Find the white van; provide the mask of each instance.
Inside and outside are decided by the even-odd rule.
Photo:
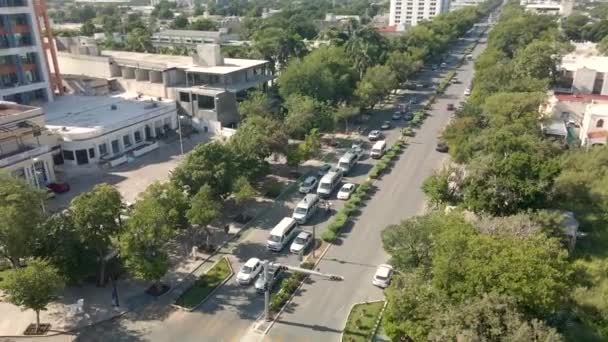
[[[267,248],[272,251],[280,252],[284,247],[288,245],[291,240],[299,233],[299,231],[296,220],[290,217],[284,217],[272,230],[269,237],[267,241]]]
[[[332,170],[322,177],[317,190],[317,194],[322,197],[329,197],[335,188],[339,185],[341,180],[343,176],[343,173],[341,169]]]
[[[319,205],[320,201],[319,196],[315,194],[307,194],[297,205],[293,212],[292,217],[296,220],[298,224],[305,224],[308,219],[313,216],[317,209]]]
[[[377,141],[373,146],[370,152],[370,157],[373,158],[381,158],[385,152],[386,148],[386,142],[384,141]]]
[[[342,170],[344,174],[348,173],[352,167],[356,164],[358,157],[355,153],[351,152],[347,152],[339,159],[337,167]]]

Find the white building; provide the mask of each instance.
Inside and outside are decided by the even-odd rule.
[[[50,86],[48,65],[42,46],[41,38],[32,0],[4,0],[0,6],[0,23],[2,31],[0,38],[0,99],[25,104],[39,104],[53,99],[53,93]]]
[[[45,117],[41,108],[8,102],[0,102],[0,168],[9,172],[15,176],[26,179],[32,184],[39,187],[43,187],[47,184],[55,182],[54,162],[53,155],[54,151],[52,146],[57,146],[58,138],[45,129]]]
[[[436,16],[449,10],[449,0],[391,0],[390,3],[389,26],[404,27],[416,26],[419,23],[424,20],[429,20]]]
[[[575,43],[576,49],[562,58],[559,68],[561,73],[561,79],[557,90],[561,92],[567,92],[577,94],[587,94],[608,95],[608,82],[603,81],[608,78],[608,57],[604,56],[600,56],[595,47],[595,43]]]
[[[160,100],[147,97],[125,94],[106,96],[89,96],[67,95],[60,97],[56,101],[45,105],[45,111],[47,119],[46,128],[61,137],[61,146],[65,163],[71,165],[79,165],[97,163],[108,163],[112,166],[125,162],[130,157],[139,155],[138,151],[158,147],[153,144],[155,140],[177,129],[177,108],[174,100]]]
[[[520,0],[520,5],[526,8],[527,11],[529,11],[541,14],[556,15],[567,16],[571,14],[573,9],[574,4],[574,0]]]
[[[453,0],[450,4],[450,11],[456,11],[464,8],[467,7],[480,5],[480,4],[485,2],[487,0]]]

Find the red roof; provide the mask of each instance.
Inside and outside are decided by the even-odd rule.
[[[588,138],[593,139],[605,138],[608,137],[608,131],[593,131],[595,132],[590,132],[587,134]]]
[[[563,94],[555,93],[556,98],[560,101],[567,102],[590,102],[593,100],[600,101],[604,101],[608,102],[608,95],[588,94],[575,94],[577,95],[569,94]]]

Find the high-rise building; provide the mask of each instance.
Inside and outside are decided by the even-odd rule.
[[[391,0],[390,5],[389,26],[396,26],[402,28],[406,28],[410,26],[415,26],[423,20],[429,20],[441,13],[447,12],[449,9],[449,0]]]
[[[0,0],[0,99],[21,104],[38,104],[53,100],[52,80],[49,71],[49,66],[45,52],[50,44],[43,39],[51,33],[46,30],[48,22],[44,0]]]

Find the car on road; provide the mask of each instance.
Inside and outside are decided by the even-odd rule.
[[[391,277],[393,273],[393,267],[387,264],[382,264],[377,267],[376,273],[374,275],[372,282],[373,285],[383,288],[387,288],[390,284]]]
[[[337,195],[337,199],[346,200],[348,200],[355,189],[355,184],[351,183],[347,183],[342,186]]]
[[[46,186],[46,187],[54,193],[59,193],[57,194],[68,192],[70,189],[70,185],[67,183],[51,183]]]
[[[312,241],[312,233],[305,231],[301,231],[298,235],[294,240],[291,245],[290,248],[290,252],[296,254],[298,254],[304,251],[308,248]]]
[[[411,121],[413,118],[413,114],[410,112],[403,114],[403,119],[406,121]]]
[[[319,169],[317,173],[318,176],[321,177],[325,175],[331,168],[332,166],[329,164],[323,164]]]
[[[435,64],[431,66],[432,71],[434,71],[438,70],[438,65]]]
[[[318,181],[316,177],[312,176],[309,176],[302,182],[299,188],[299,192],[305,194],[307,194],[314,190],[314,189],[317,185]]]
[[[399,112],[395,112],[392,116],[392,118],[391,116],[392,120],[400,120],[402,118],[400,110]]]
[[[439,142],[435,148],[437,152],[443,153],[447,153],[449,149],[448,145],[444,142]]]
[[[464,92],[465,97],[466,96],[470,96],[471,92],[471,89],[470,88],[466,88]]]
[[[242,265],[237,275],[236,280],[240,285],[247,285],[251,283],[258,275],[262,269],[262,265],[260,259],[256,258],[251,258],[243,265]]]
[[[412,97],[411,99],[410,97],[409,103],[410,105],[414,105],[418,103],[418,102],[416,97]]]
[[[363,154],[364,144],[362,141],[353,141],[352,146],[351,144],[351,149],[350,151],[356,155],[359,159]]]
[[[371,141],[376,141],[381,139],[383,135],[382,134],[379,130],[372,130],[368,135],[368,139]]]
[[[389,121],[384,121],[380,128],[383,130],[387,130],[391,128],[392,128],[392,123]]]
[[[444,62],[443,61],[440,65],[441,68],[446,68],[447,66],[448,65]]]
[[[282,272],[280,268],[276,267],[269,267],[268,274],[269,272],[269,290],[272,290],[275,285],[277,284],[280,277],[281,272]],[[264,286],[266,282],[265,275],[262,269],[260,276],[257,279],[254,285],[256,292],[262,294],[266,291]]]
[[[447,103],[447,109],[448,111],[452,111],[455,110],[455,107],[453,103],[449,103],[448,105]]]

